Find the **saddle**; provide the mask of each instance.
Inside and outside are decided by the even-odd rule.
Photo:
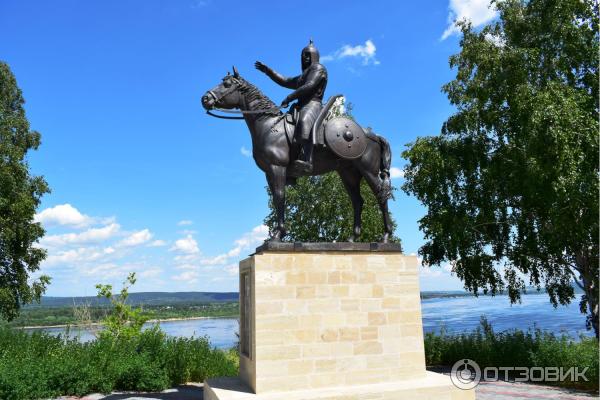
[[[336,100],[343,96],[340,94],[331,96],[322,108],[311,130],[311,137],[314,145],[318,145],[326,147],[324,128],[327,117],[331,108],[334,104]],[[299,116],[298,108],[294,107],[289,112],[285,114],[283,124],[284,122],[284,130],[290,144],[291,145],[295,143],[294,132]]]
[[[339,116],[332,113],[332,107],[336,101],[341,95],[336,95],[329,98],[327,102],[322,108],[312,127],[311,136],[314,147],[326,148],[342,159],[351,160],[361,157],[367,147],[367,140],[378,142],[377,136],[368,130],[370,129],[365,130],[352,119],[345,116]],[[295,138],[295,126],[298,120],[298,109],[292,108],[288,113],[284,114],[274,131],[278,132],[283,128],[290,147],[297,150],[299,146]],[[294,176],[301,176],[301,173],[292,169],[289,173]]]

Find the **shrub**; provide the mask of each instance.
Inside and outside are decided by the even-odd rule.
[[[598,390],[599,381],[598,360],[598,339],[581,337],[580,341],[576,341],[567,336],[559,336],[536,329],[525,332],[517,330],[512,330],[496,333],[486,319],[482,318],[480,325],[474,332],[449,335],[443,328],[439,334],[429,333],[425,334],[425,349],[427,365],[443,365],[450,366],[460,359],[472,359],[481,367],[562,367],[566,369],[573,367],[588,368],[586,375],[588,382],[583,381],[575,382],[567,381],[555,383],[561,386]]]
[[[93,392],[107,393],[114,390],[159,391],[172,386],[192,381],[202,381],[206,378],[216,376],[235,376],[238,372],[237,356],[233,353],[212,348],[207,338],[178,338],[168,337],[157,328],[147,330],[132,338],[103,336],[92,342],[82,343],[75,339],[61,338],[38,332],[29,334],[4,327],[0,329],[0,398],[7,400],[50,398],[62,395],[83,395]]]

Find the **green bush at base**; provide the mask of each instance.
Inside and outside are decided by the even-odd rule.
[[[474,332],[458,334],[448,334],[443,330],[439,333],[426,333],[425,338],[426,365],[451,366],[460,359],[470,359],[476,362],[481,368],[490,367],[562,367],[565,371],[572,367],[578,367],[580,371],[587,367],[586,376],[589,381],[572,382],[568,380],[549,384],[598,391],[599,385],[599,348],[597,339],[582,337],[580,341],[575,341],[567,336],[559,336],[539,330],[534,330],[526,332],[515,330],[496,333],[486,319],[482,319],[480,326]]]
[[[185,382],[201,382],[209,376],[237,376],[239,363],[236,351],[224,351],[212,348],[206,338],[170,338],[156,328],[144,331],[132,338],[116,339],[110,336],[103,336],[92,342],[82,343],[75,339],[66,339],[39,332],[31,334],[0,326],[0,399],[11,400],[49,398],[65,395],[83,395],[95,392],[107,393],[114,390],[159,391]],[[488,366],[588,368],[586,374],[588,382],[558,382],[559,386],[598,390],[598,341],[589,337],[576,341],[536,330],[528,332],[517,331],[495,332],[484,319],[480,327],[472,333],[450,335],[443,331],[439,334],[425,334],[426,365],[452,365],[458,360],[467,358],[476,361],[482,368]]]
[[[0,327],[0,399],[11,400],[49,398],[65,395],[82,395],[94,392],[106,393],[115,390],[157,391],[190,381],[201,382],[207,377],[220,376],[235,376],[238,372],[237,356],[233,353],[212,348],[206,338],[170,338],[157,329],[150,329],[132,338],[118,340],[105,335],[89,343],[82,343],[75,339],[65,339],[38,332],[32,334]]]

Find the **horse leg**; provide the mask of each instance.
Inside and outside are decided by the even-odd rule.
[[[382,213],[384,228],[384,234],[382,238],[382,243],[387,243],[392,233],[391,228],[391,220],[388,209],[388,200],[386,195],[382,191],[382,183],[378,175],[371,172],[364,171],[363,175],[369,185],[377,200]]]
[[[286,232],[284,224],[285,220],[285,195],[286,173],[286,168],[281,166],[272,165],[267,173],[267,179],[271,193],[273,197],[273,203],[275,207],[277,218],[277,226],[273,234],[269,240],[274,241],[280,241],[285,236]]]
[[[359,241],[361,232],[361,218],[364,201],[360,192],[360,184],[362,176],[358,170],[353,168],[341,169],[337,171],[347,192],[349,195],[353,206],[354,216],[353,235],[349,240],[350,242]]]

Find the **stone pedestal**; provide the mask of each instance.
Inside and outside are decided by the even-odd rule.
[[[398,245],[359,243],[289,244],[262,245],[254,255],[240,262],[240,378],[219,378],[206,380],[204,388],[204,400],[313,399],[453,399],[475,399],[474,392],[461,390],[453,386],[448,376],[426,372],[421,315],[417,257],[403,255]]]

